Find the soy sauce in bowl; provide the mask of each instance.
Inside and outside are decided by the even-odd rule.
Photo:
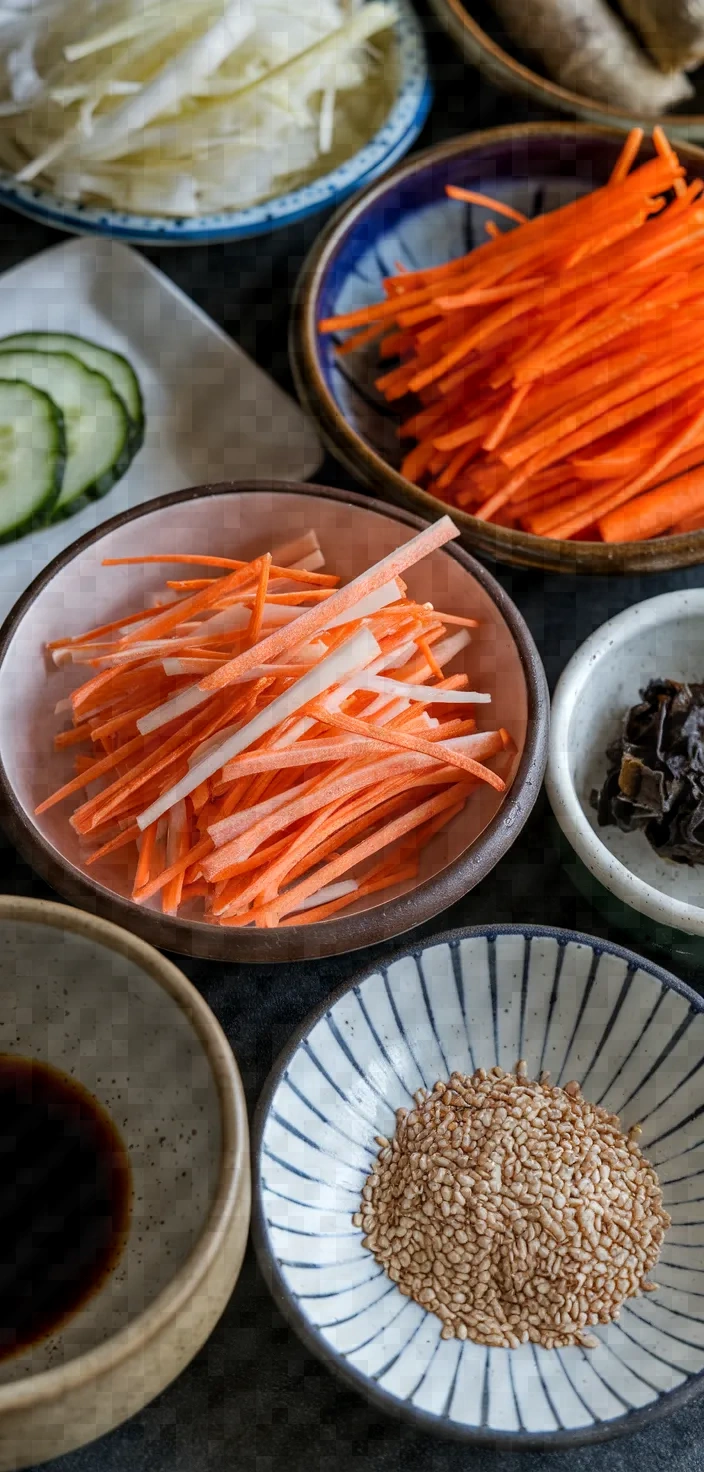
[[[41,1061],[0,1054],[0,1360],[21,1351],[54,1331],[98,1290],[118,1262],[128,1234],[132,1188],[128,1154],[114,1123],[101,1104],[78,1081]]]

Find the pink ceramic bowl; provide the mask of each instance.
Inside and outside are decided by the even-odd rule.
[[[513,603],[490,574],[455,543],[429,557],[406,575],[411,596],[481,621],[472,643],[452,668],[460,670],[462,657],[473,685],[492,694],[491,721],[510,730],[518,746],[509,790],[502,798],[487,786],[473,795],[465,810],[424,850],[420,875],[408,885],[373,895],[353,909],[316,925],[283,927],[277,930],[227,929],[193,916],[164,917],[156,899],[145,906],[131,901],[131,863],[122,852],[87,870],[69,820],[71,803],[63,803],[36,818],[34,808],[73,774],[72,751],[54,752],[52,738],[59,725],[53,708],[77,683],[74,668],[48,671],[43,646],[60,635],[74,635],[136,608],[164,581],[164,566],[102,568],[103,558],[162,552],[194,552],[247,556],[315,527],[330,569],[347,581],[401,544],[423,525],[417,518],[363,497],[319,487],[265,482],[201,487],[167,496],[106,522],[55,559],[20,599],[0,632],[0,819],[24,858],[63,896],[122,925],[164,949],[216,959],[269,963],[345,952],[395,937],[426,921],[470,891],[494,866],[516,839],[538,796],[546,762],[549,704],[544,671],[530,633]]]

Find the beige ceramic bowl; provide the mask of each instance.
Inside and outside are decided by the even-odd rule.
[[[210,1333],[228,1301],[239,1273],[248,1230],[250,1205],[248,1128],[245,1101],[237,1067],[226,1039],[208,1007],[178,969],[149,946],[110,923],[57,904],[0,895],[0,1051],[47,1062],[78,1079],[110,1113],[128,1150],[132,1179],[132,1208],[127,1242],[113,1272],[94,1295],[52,1335],[0,1364],[0,1472],[40,1463],[92,1440],[137,1412],[185,1367]]]

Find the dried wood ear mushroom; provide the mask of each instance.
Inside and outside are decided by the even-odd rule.
[[[704,861],[704,684],[689,684],[655,678],[641,693],[641,702],[629,709],[624,717],[621,735],[607,750],[608,771],[601,789],[590,796],[601,826],[615,825],[625,832],[642,830],[657,854],[690,865]]]
[[[361,1209],[352,1220],[365,1231],[364,1243],[402,1292],[443,1320],[442,1336],[513,1348],[530,1341],[548,1348],[575,1345],[597,1347],[588,1327],[617,1319],[623,1300],[656,1287],[646,1279],[658,1256],[670,1219],[664,1210],[658,1177],[636,1144],[637,1125],[624,1134],[617,1117],[584,1099],[576,1082],[551,1087],[546,1073],[537,1082],[526,1078],[526,1064],[520,1061],[514,1074],[478,1069],[471,1077],[456,1073],[429,1092],[418,1090],[413,1111],[398,1109],[394,1140],[377,1137],[381,1153],[363,1189]]]

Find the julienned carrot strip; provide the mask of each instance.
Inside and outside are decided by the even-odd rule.
[[[525,437],[502,449],[500,459],[510,468],[515,468],[549,445],[569,437],[584,425],[597,420],[609,410],[636,401],[636,396],[664,382],[675,385],[683,383],[681,373],[702,364],[703,351],[700,346],[687,355],[669,356],[649,365],[601,395],[575,409],[572,413],[555,415],[535,434]],[[675,386],[668,399],[677,391]]]
[[[243,560],[235,560],[209,555],[177,554],[149,554],[139,556],[116,558],[105,558],[101,564],[105,567],[160,564],[168,563],[189,565],[210,566],[236,571],[247,565]]]
[[[35,815],[39,816],[60,802],[89,785],[94,780],[112,770],[144,745],[144,738],[138,737],[103,758],[91,762],[89,769],[91,776],[86,773],[80,774],[65,784],[35,808]]]
[[[191,795],[191,800],[196,818],[208,801],[210,795],[208,782],[204,781],[195,789]]]
[[[54,746],[57,751],[75,744],[79,744],[91,736],[92,728],[90,722],[86,721],[77,725],[69,730],[57,734],[54,738]]]
[[[198,557],[187,555],[160,555],[103,560],[103,566],[113,566],[170,563],[199,564],[230,569],[235,572],[245,570],[252,565],[241,561],[213,557]],[[290,581],[306,583],[322,587],[334,587],[340,579],[333,575],[307,571],[303,569],[292,567],[283,567],[273,563],[271,569],[272,576]],[[193,581],[211,586],[219,582],[225,596],[225,582],[217,579],[198,579]],[[148,611],[151,617],[155,613],[153,609]]]
[[[153,878],[139,883],[135,879],[134,898],[140,903],[144,902],[159,892],[172,880],[183,875],[190,866],[195,864],[212,852],[213,844],[211,839],[207,837],[185,851],[169,866]],[[157,825],[152,825],[154,831]]]
[[[367,808],[360,813],[355,809],[345,811],[343,825],[328,832],[326,837],[321,840],[313,834],[315,846],[308,851],[303,858],[297,858],[287,872],[286,877],[287,883],[292,883],[304,874],[313,869],[333,852],[339,852],[343,846],[370,829],[370,815],[376,825],[381,823],[407,805],[408,801],[405,793],[396,791],[393,795],[375,806],[372,814]]]
[[[94,762],[94,777],[103,776],[110,768],[114,768],[140,752],[141,759],[129,767],[128,774],[120,775],[100,794],[84,803],[73,815],[71,821],[77,831],[88,832],[144,784],[188,752],[192,745],[201,735],[194,721],[187,723],[166,741],[139,736],[114,751],[110,757]],[[68,784],[38,809],[38,813],[69,795],[73,784]],[[188,733],[184,741],[184,732]]]
[[[443,624],[456,625],[468,628],[477,628],[479,625],[479,621],[475,619],[465,617],[458,615],[436,612],[436,616]]]
[[[155,822],[144,831],[139,842],[139,854],[133,887],[133,894],[149,880],[158,826]]]
[[[284,750],[276,749],[244,754],[235,758],[223,768],[222,776],[225,783],[238,781],[241,776],[258,775],[265,772],[282,772],[288,768],[299,769],[308,765],[346,760],[362,759],[366,756],[383,754],[384,748],[382,743],[366,740],[343,742],[339,740],[303,740]]]
[[[534,471],[543,469],[583,448],[593,438],[602,436],[616,427],[615,421],[627,423],[670,404],[678,415],[685,406],[681,401],[691,385],[691,370],[676,375],[639,394],[629,402],[620,403],[614,410],[606,410],[594,424],[583,425],[559,442],[537,452],[526,462],[515,470],[507,484],[476,511],[477,518],[485,520],[512,498],[513,491],[523,487],[530,479]],[[704,370],[704,350],[697,366]]]
[[[360,883],[355,891],[310,909],[302,916],[293,916],[278,922],[284,926],[292,926],[300,923],[303,918],[306,924],[318,923],[329,918],[343,909],[372,894],[415,877],[418,870],[417,862],[401,866],[395,870],[391,870],[381,865],[375,875]]]
[[[319,324],[321,332],[335,332],[352,328],[363,327],[373,322],[394,321],[398,313],[398,299],[393,299],[332,318],[326,319]],[[406,307],[431,300],[434,288],[430,285],[408,292],[404,297]]]
[[[504,411],[489,434],[482,442],[484,450],[495,450],[505,436],[508,429],[518,413],[524,401],[532,388],[532,384],[525,384],[515,389]]]
[[[419,649],[424,656],[426,661],[430,668],[432,674],[438,679],[442,679],[442,669],[438,664],[434,656],[426,638],[420,637],[415,640]]]
[[[704,513],[700,511],[694,512],[667,529],[669,535],[678,535],[687,534],[695,530],[701,530],[704,526]]]
[[[610,229],[605,229],[600,235],[590,236],[583,240],[569,253],[564,263],[566,269],[574,268],[586,258],[590,258],[621,243],[626,237],[642,226],[652,213],[651,208],[647,207],[638,211],[630,219],[619,222]]]
[[[73,636],[50,642],[45,647],[48,652],[71,647],[79,646],[85,643],[91,643],[102,636],[133,624],[153,618],[156,608],[145,609],[99,626],[79,636]]]
[[[160,613],[147,624],[146,628],[127,635],[121,641],[121,647],[125,648],[137,640],[153,640],[163,638],[188,619],[209,609],[212,604],[249,582],[253,582],[260,576],[261,564],[255,561],[215,582],[212,586],[183,600],[179,600]]]
[[[473,776],[486,782],[500,792],[505,791],[505,785],[501,778],[478,762],[458,751],[444,749],[440,754],[432,743],[419,736],[411,736],[396,729],[392,730],[387,726],[372,726],[367,722],[347,716],[318,704],[316,708],[316,716],[321,722],[358,735],[366,735],[407,750],[425,754],[455,766]]]
[[[474,204],[487,208],[520,224],[526,224],[528,217],[503,202],[494,199],[482,193],[452,185],[448,185],[445,192],[449,198]]]
[[[267,591],[270,575],[272,558],[270,554],[266,554],[261,560],[259,581],[250,619],[247,631],[247,640],[253,644],[259,639],[263,617]]]
[[[456,803],[461,789],[461,783],[418,805],[409,813],[391,822],[378,832],[330,862],[321,870],[275,900],[248,915],[224,918],[222,922],[227,925],[245,925],[254,922],[270,927],[276,925],[281,917],[295,909],[296,905],[374,854]]]
[[[320,846],[335,836],[337,848],[351,838],[350,825],[362,819],[367,829],[375,826],[380,807],[388,811],[393,803],[407,804],[419,790],[456,783],[456,773],[446,767],[435,772],[427,771],[408,776],[396,775],[371,786],[348,802],[333,802],[308,824],[289,848],[265,876],[256,878],[240,898],[240,902],[265,903],[272,899],[287,881],[294,868],[312,868],[309,849],[314,841],[320,858]],[[304,866],[297,862],[305,854]]]
[[[79,832],[89,832],[109,815],[118,811],[125,801],[161,774],[168,772],[169,778],[178,781],[182,775],[181,767],[197,746],[216,733],[236,710],[246,709],[246,697],[242,697],[234,706],[224,708],[220,705],[213,710],[202,712],[184,723],[166,740],[140,739],[148,748],[148,755],[134,765],[127,773],[122,775],[103,792],[82,805],[72,816],[71,823]],[[172,773],[171,768],[178,768],[178,773]]]
[[[335,351],[337,356],[345,356],[378,338],[383,331],[383,324],[375,324],[355,333],[344,342],[336,344]]]
[[[358,801],[364,791],[364,804],[371,805],[372,800],[369,794],[383,782],[397,783],[410,780],[402,762],[393,764],[392,773],[388,762],[382,772],[370,767],[327,775],[323,783],[305,787],[299,797],[299,789],[293,793],[290,802],[271,811],[265,803],[264,811],[254,808],[249,823],[242,823],[233,830],[228,824],[223,833],[217,824],[209,830],[220,846],[202,863],[205,877],[215,882],[224,870],[254,852],[259,845],[281,831],[285,822],[290,824],[301,819],[311,819],[313,826],[326,822],[327,814],[348,800]],[[447,765],[439,758],[438,769]]]
[[[111,840],[105,843],[86,858],[85,863],[89,866],[121,848],[135,843],[141,833],[137,824],[132,824]]]
[[[187,885],[184,883],[181,894],[181,901],[184,906],[192,900],[200,898],[206,898],[209,894],[209,887],[205,881],[201,880],[196,880]]]
[[[704,429],[704,407],[700,407],[687,426],[675,437],[659,457],[637,479],[629,479],[626,484],[609,490],[599,499],[597,492],[580,499],[579,509],[560,522],[560,535],[569,536],[598,521],[611,511],[629,501],[650,485],[656,485],[671,464]]]
[[[271,842],[260,848],[247,859],[234,863],[223,870],[218,881],[218,886],[222,886],[222,893],[213,899],[211,908],[213,914],[217,915],[224,912],[234,897],[229,887],[231,880],[241,878],[259,868],[263,868],[280,855],[283,849],[290,847],[292,840],[289,833],[284,838]]]
[[[674,166],[678,163],[677,155],[672,148],[661,126],[657,125],[653,128],[652,139],[658,154],[663,159]]]
[[[421,442],[405,456],[401,464],[401,474],[411,480],[419,480],[429,467],[434,455],[435,449],[432,439],[430,438]]]
[[[704,467],[697,471],[693,471],[632,499],[621,507],[605,514],[599,521],[599,529],[604,542],[642,540],[662,534],[686,517],[698,516],[704,509]]]
[[[151,708],[150,704],[136,705],[127,711],[122,710],[107,720],[98,722],[92,725],[91,738],[93,742],[104,740],[108,737],[116,735],[127,727],[135,726],[139,718]]]
[[[402,790],[404,778],[397,777],[371,789],[368,793],[348,804],[340,802],[331,803],[304,825],[288,848],[275,862],[253,876],[228,902],[214,905],[214,911],[224,917],[241,912],[251,906],[257,907],[274,899],[303,853],[305,858],[298,868],[307,873],[314,867],[311,850],[317,855],[316,863],[320,861],[322,847],[328,853],[331,846],[338,852],[352,819],[363,816],[363,830],[369,832],[374,826],[375,809],[390,795],[391,801],[385,804],[390,809],[392,804],[405,805],[410,800]]]

